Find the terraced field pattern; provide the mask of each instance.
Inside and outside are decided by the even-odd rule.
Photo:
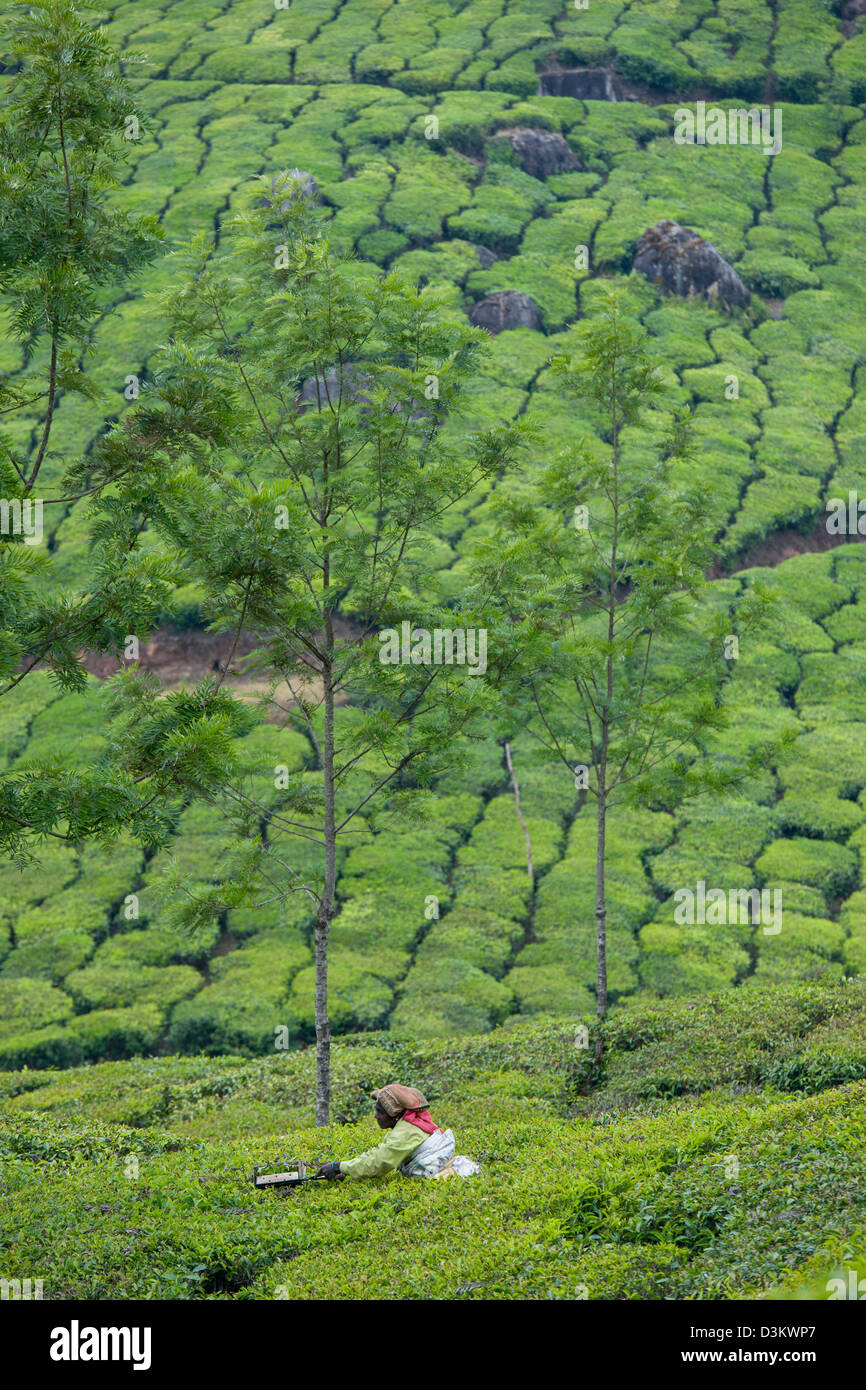
[[[866,241],[866,18],[828,0],[591,0],[583,7],[560,0],[290,0],[107,2],[98,11],[113,41],[149,57],[130,77],[152,124],[133,149],[123,205],[160,216],[169,249],[204,229],[219,232],[250,197],[257,176],[297,168],[314,174],[334,248],[441,288],[445,304],[460,315],[491,294],[517,290],[537,305],[536,325],[497,332],[469,395],[474,424],[525,415],[542,423],[544,440],[523,463],[525,481],[574,433],[574,418],[547,365],[608,284],[630,294],[678,400],[694,407],[701,473],[711,484],[718,545],[711,600],[725,608],[758,572],[781,596],[772,628],[719,674],[719,695],[734,717],[707,748],[722,763],[791,730],[783,756],[734,796],[699,799],[666,811],[616,810],[609,826],[608,958],[613,1005],[799,982],[843,982],[866,972],[866,553],[857,538],[829,535],[827,502],[866,491]],[[569,779],[520,737],[512,745],[537,873],[532,890],[502,746],[492,737],[474,745],[469,763],[438,781],[432,817],[424,826],[359,836],[341,859],[330,968],[330,1004],[335,1032],[379,1031],[431,1040],[524,1025],[526,1015],[589,1018],[594,1008],[594,820]],[[154,885],[173,854],[190,885],[208,883],[227,834],[216,808],[190,805],[168,850],[148,857],[130,843],[112,854],[47,842],[38,867],[0,866],[0,1066],[44,1068],[163,1052],[268,1054],[281,1027],[294,1046],[313,1039],[312,918],[305,905],[231,911],[208,932],[187,938],[169,926]],[[106,300],[93,335],[93,361],[104,398],[60,405],[57,454],[44,465],[47,492],[124,409],[127,378],[146,378],[164,330],[157,295],[172,287],[172,261],[159,259],[116,300]],[[63,695],[39,672],[0,709],[1,766],[93,759],[106,737],[99,677],[86,695]],[[747,308],[669,294],[632,269],[638,237],[666,218],[708,239],[751,291]],[[701,880],[723,889],[754,884],[784,893],[785,930],[676,924],[673,892]],[[782,149],[676,142],[677,110],[765,105],[782,113]],[[523,482],[507,475],[474,492],[435,536],[441,597],[460,593],[470,546],[489,529],[491,494]],[[317,770],[304,735],[269,724],[243,741],[264,802],[274,803],[273,766]],[[88,575],[86,503],[50,509],[53,584],[76,588]],[[523,130],[557,133],[575,158],[564,172],[526,171],[509,136]],[[617,100],[547,94],[572,69],[604,70]],[[182,603],[187,636],[202,626],[193,588]],[[22,364],[7,344],[0,369],[13,376]]]

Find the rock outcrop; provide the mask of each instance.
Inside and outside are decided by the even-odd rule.
[[[261,201],[262,206],[276,206],[279,200],[277,195],[280,182],[287,177],[298,181],[299,186],[298,193],[294,193],[289,187],[283,190],[284,195],[279,210],[285,212],[292,206],[298,196],[312,198],[315,202],[319,203],[319,191],[317,183],[312,173],[295,168],[273,176],[270,182],[270,194],[265,194]]]
[[[517,129],[500,131],[494,140],[508,140],[522,169],[537,179],[544,179],[550,175],[581,169],[580,161],[561,134],[545,130]]]
[[[469,243],[476,254],[481,268],[488,269],[500,259],[499,255],[488,248],[474,243]]]
[[[300,401],[304,404],[316,404],[320,398],[324,405],[329,401],[335,405],[341,396],[339,368],[330,367],[324,375],[309,378],[303,383],[300,394]],[[346,363],[342,369],[342,400],[354,400],[365,404],[369,404],[369,397],[364,390],[372,390],[372,376],[354,363]]]
[[[588,100],[623,101],[623,93],[618,78],[607,68],[576,68],[539,73],[539,95],[554,96],[565,96]]]
[[[360,403],[362,419],[370,413],[363,408],[370,405],[371,394],[376,385],[375,375],[360,364],[344,363],[342,369],[342,400],[344,404],[351,402]],[[327,409],[329,400],[335,408],[340,398],[341,374],[335,365],[323,375],[306,379],[302,385],[298,404],[316,407],[321,400],[323,410]],[[410,415],[411,420],[419,420],[429,413],[430,408],[423,400],[413,400]],[[391,407],[391,413],[402,413],[402,404],[398,402]]]
[[[743,307],[750,302],[750,293],[741,279],[710,242],[704,240],[696,233],[666,218],[646,231],[638,240],[633,267],[666,292],[680,296],[699,296],[729,307]]]
[[[543,331],[543,321],[540,309],[534,300],[525,293],[514,291],[500,291],[491,294],[471,308],[469,318],[472,324],[483,328],[491,335],[519,328],[527,328],[537,331]]]

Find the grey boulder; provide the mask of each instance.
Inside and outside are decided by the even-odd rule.
[[[495,140],[508,140],[522,169],[533,177],[543,180],[550,175],[581,169],[580,161],[561,134],[544,130],[519,129],[502,131],[496,136]]]
[[[571,97],[588,100],[621,101],[624,97],[618,78],[607,68],[576,68],[539,73],[539,90],[538,95]]]
[[[480,266],[484,269],[488,269],[500,259],[499,255],[484,246],[473,243],[469,243],[476,255]]]
[[[362,419],[370,415],[371,394],[377,383],[374,374],[359,364],[345,362],[341,369],[333,365],[323,374],[306,379],[302,385],[299,396],[299,405],[325,411],[356,402],[361,408],[360,412]],[[420,400],[413,400],[409,414],[412,420],[423,419],[430,411],[430,407]],[[397,415],[402,412],[402,404],[396,401],[390,412]]]
[[[286,213],[300,197],[310,198],[319,203],[319,188],[312,173],[295,168],[273,176],[270,181],[270,192],[264,195],[261,205],[276,207],[279,203],[279,210]],[[290,186],[282,188],[282,201],[280,201],[279,185],[286,177],[296,181],[297,191]]]
[[[491,294],[473,306],[468,313],[471,324],[484,328],[491,335],[519,328],[527,328],[537,331],[543,331],[543,321],[540,309],[534,300],[525,293],[514,291],[500,291]]]
[[[336,407],[339,402],[357,401],[363,404],[369,404],[369,395],[364,393],[372,388],[372,375],[352,363],[345,363],[342,368],[342,372],[335,366],[328,369],[324,374],[309,378],[303,383],[300,394],[300,402],[306,405],[317,405],[320,400],[323,408]]]
[[[695,232],[665,218],[638,239],[633,267],[666,292],[684,297],[697,296],[731,307],[745,307],[750,301],[750,293],[741,279],[710,242],[704,240]]]

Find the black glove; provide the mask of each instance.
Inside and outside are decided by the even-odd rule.
[[[315,1176],[318,1177],[324,1177],[328,1179],[339,1179],[345,1176],[340,1172],[340,1163],[337,1161],[331,1161],[320,1166]]]

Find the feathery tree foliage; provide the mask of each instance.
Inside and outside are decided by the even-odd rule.
[[[719,694],[736,638],[763,622],[769,602],[756,587],[722,608],[702,602],[706,570],[715,556],[705,488],[674,484],[673,466],[687,467],[695,455],[689,411],[674,411],[661,433],[662,412],[647,416],[666,394],[661,368],[648,357],[646,331],[627,315],[620,293],[609,293],[594,316],[576,327],[577,351],[555,357],[551,367],[561,386],[589,409],[604,439],[580,438],[543,472],[535,498],[502,494],[496,503],[500,521],[492,538],[477,549],[476,570],[479,593],[492,594],[497,616],[492,645],[495,656],[513,649],[519,656],[505,675],[526,727],[595,803],[597,820],[596,889],[597,1013],[600,1026],[608,1009],[605,870],[606,818],[612,802],[623,797],[656,806],[677,805],[685,796],[732,787],[767,760],[767,748],[735,768],[703,755],[706,736],[728,722]],[[596,1057],[602,1058],[602,1026],[596,1034]]]
[[[332,253],[308,184],[296,172],[275,178],[270,194],[239,219],[220,252],[203,236],[184,252],[187,281],[169,297],[173,340],[149,389],[103,450],[104,478],[134,472],[136,489],[151,496],[151,522],[200,587],[211,629],[235,632],[224,679],[245,629],[259,642],[244,668],[268,674],[272,684],[258,706],[305,729],[315,751],[320,778],[301,773],[274,782],[282,795],[265,803],[239,780],[225,795],[247,824],[233,871],[211,891],[190,899],[181,913],[188,926],[266,893],[266,902],[303,891],[315,901],[317,1124],[329,1122],[330,1038],[327,1001],[328,941],[335,905],[338,843],[362,833],[381,810],[409,815],[430,779],[454,761],[453,736],[491,708],[477,649],[474,675],[466,664],[437,662],[432,636],[436,629],[478,629],[473,610],[440,607],[422,597],[432,572],[426,550],[439,516],[511,460],[523,434],[515,424],[470,437],[458,424],[461,395],[479,360],[485,335],[443,315],[439,295]],[[123,683],[131,702],[156,698],[133,673]],[[405,665],[397,653],[404,630],[411,645]]]
[[[129,279],[159,252],[163,233],[153,217],[131,217],[113,206],[111,196],[131,143],[145,125],[106,37],[70,0],[32,0],[15,8],[6,21],[3,52],[13,72],[0,113],[0,306],[7,334],[20,346],[22,370],[0,379],[0,698],[8,696],[38,667],[48,668],[61,689],[80,692],[88,685],[83,652],[120,653],[129,634],[145,633],[170,604],[173,576],[164,556],[141,550],[138,540],[147,523],[147,509],[107,501],[92,547],[92,579],[86,590],[73,594],[48,592],[52,561],[42,541],[43,507],[64,507],[105,486],[108,474],[77,458],[63,476],[52,448],[62,425],[62,401],[72,395],[94,400],[99,391],[84,366],[105,291]],[[149,843],[159,843],[171,826],[166,797],[193,794],[224,774],[233,736],[243,725],[242,713],[211,685],[170,699],[152,722],[149,745],[144,727],[125,750],[126,761],[73,770],[55,764],[23,765],[0,777],[0,849],[26,859],[41,838],[51,835],[77,843],[93,834],[109,840],[127,829]],[[124,64],[140,61],[135,53],[124,53]]]

